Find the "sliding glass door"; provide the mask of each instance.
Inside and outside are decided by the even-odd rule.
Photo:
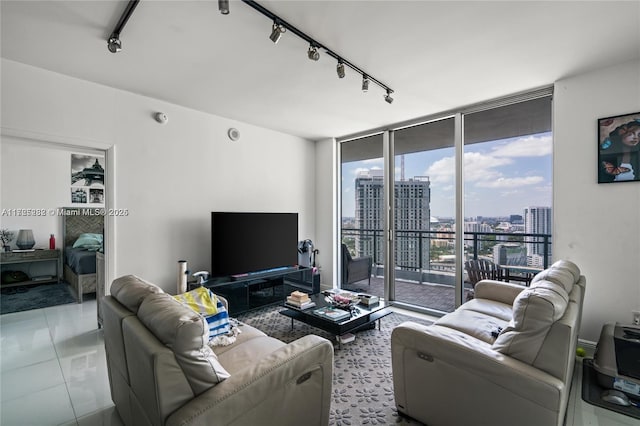
[[[341,160],[341,227],[340,236],[341,246],[339,251],[341,260],[341,270],[339,274],[341,287],[348,290],[373,294],[384,297],[384,254],[385,240],[384,236],[385,220],[385,173],[383,149],[383,134],[377,134],[342,143],[340,152]]]
[[[455,202],[456,181],[455,177],[454,116],[393,131],[394,160],[393,221],[394,276],[390,289],[396,301],[442,312],[452,312],[455,308]]]

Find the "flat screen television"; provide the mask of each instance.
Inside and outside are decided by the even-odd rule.
[[[211,212],[211,274],[215,277],[229,276],[270,270],[275,268],[295,266],[298,262],[297,246],[298,242],[298,213],[222,212]]]

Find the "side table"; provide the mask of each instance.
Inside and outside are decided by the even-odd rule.
[[[60,278],[60,273],[62,264],[61,251],[57,249],[52,250],[46,249],[37,249],[33,251],[15,252],[0,252],[0,266],[18,264],[44,262],[55,262],[56,270],[55,275],[49,279],[31,279],[27,281],[23,281],[18,283],[2,283],[2,287],[10,287],[53,282],[59,282]]]

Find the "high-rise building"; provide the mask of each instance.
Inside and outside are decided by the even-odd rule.
[[[521,245],[516,243],[506,243],[502,244],[496,244],[493,248],[493,263],[501,265],[510,265],[527,266],[527,257],[525,248]]]
[[[478,250],[482,249],[485,243],[486,237],[482,235],[478,235],[475,241],[469,234],[474,233],[493,233],[493,230],[491,226],[485,223],[481,223],[476,221],[472,221],[470,222],[464,222],[464,231],[465,235],[464,244],[467,247],[472,248],[476,243]]]
[[[414,231],[430,231],[430,183],[428,177],[415,177],[408,180],[394,181],[395,201],[394,212],[395,258],[396,266],[402,268],[418,268],[427,269],[429,264],[429,234]],[[373,255],[376,260],[383,260],[384,235],[380,231],[375,236],[368,230],[384,230],[384,183],[382,170],[372,170],[367,172],[362,172],[357,176],[355,186],[355,204],[356,228],[364,231],[356,237],[356,256]]]
[[[551,235],[552,231],[552,212],[550,207],[526,207],[524,211],[525,233],[530,234],[546,234]],[[535,238],[529,237],[526,239],[531,242],[526,242],[527,255],[530,260],[528,263],[532,266],[542,266],[541,263],[544,262],[545,246],[542,237]],[[547,244],[547,260],[551,260],[551,245]]]

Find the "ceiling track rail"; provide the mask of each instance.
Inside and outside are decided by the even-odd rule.
[[[140,0],[130,0],[127,5],[124,11],[114,29],[109,37],[108,44],[109,51],[113,53],[119,52],[122,48],[120,38],[120,34],[124,28],[137,6]]]

